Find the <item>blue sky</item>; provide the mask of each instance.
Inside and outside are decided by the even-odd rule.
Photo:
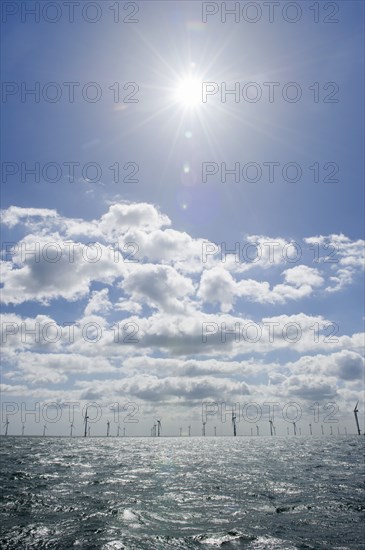
[[[281,1],[272,23],[262,2],[259,22],[245,22],[247,2],[240,2],[239,23],[232,15],[222,22],[222,2],[210,3],[218,12],[203,22],[204,2],[119,2],[120,23],[113,22],[112,2],[98,3],[100,20],[94,23],[82,19],[83,1],[75,10],[75,21],[71,24],[65,6],[59,1],[60,21],[49,23],[54,13],[41,13],[39,22],[24,14],[24,2],[4,2],[2,30],[2,204],[3,212],[2,243],[17,243],[16,255],[3,254],[3,330],[16,326],[16,334],[4,336],[3,389],[6,401],[20,403],[78,401],[81,407],[91,399],[107,409],[111,402],[137,402],[140,421],[129,429],[134,435],[147,435],[154,417],[166,418],[166,433],[177,433],[180,426],[190,424],[200,433],[201,401],[234,402],[296,401],[306,410],[315,402],[337,402],[343,425],[353,429],[353,420],[346,414],[362,396],[363,382],[363,154],[364,144],[363,121],[363,3],[355,2],[318,3],[318,24],[308,2],[294,2],[299,21],[289,22],[296,14]],[[257,343],[220,341],[220,332],[202,343],[202,326],[253,322],[259,325],[266,322],[297,323],[302,333],[298,343],[262,336]],[[103,329],[99,343],[86,343],[78,332],[72,346],[63,333],[58,342],[22,342],[21,326],[95,323]],[[139,343],[121,346],[109,341],[115,322],[138,327]],[[41,172],[48,162],[62,168],[56,183],[22,175],[22,165],[30,169],[37,162]],[[20,253],[36,243],[42,248],[52,243],[63,253],[58,263]],[[94,241],[102,257],[93,264],[79,251]],[[302,171],[299,181],[284,181],[281,170],[290,163]],[[260,167],[262,179],[247,182],[242,174],[246,165]],[[258,243],[259,259],[254,263],[245,261],[245,244]],[[37,103],[30,94],[22,101],[21,86],[31,89],[38,83],[42,92]],[[289,262],[283,254],[294,241],[299,247],[302,257]],[[95,172],[81,172],[87,163],[96,163],[102,174],[96,183],[88,181]],[[228,175],[225,183],[220,176],[223,163],[229,169],[239,166],[239,181]],[[119,163],[122,179],[133,172],[135,181],[113,182],[114,163]],[[231,254],[222,262],[221,243],[230,250],[239,242],[239,262]],[[218,173],[202,181],[202,166],[217,167]],[[203,82],[217,91],[202,102]],[[222,102],[223,88],[239,90],[239,100],[231,94]],[[338,341],[321,341],[336,325]],[[76,257],[71,262],[66,243],[75,242]],[[75,102],[69,102],[67,82],[74,83]],[[322,328],[320,343],[313,340],[315,322]],[[10,414],[15,432],[22,423],[18,414]],[[262,99],[250,103],[252,89],[261,90]],[[85,93],[101,92],[100,101],[86,100]],[[274,181],[268,182],[268,163],[275,163]],[[55,433],[67,432],[66,419],[53,428]],[[213,252],[205,263],[201,255],[207,244]],[[75,181],[69,181],[69,163],[75,163]],[[268,242],[275,246],[276,257],[268,257]],[[134,263],[122,259],[129,251],[136,254]],[[273,102],[269,102],[269,85],[275,81]],[[291,102],[295,89],[301,91],[301,99]],[[103,434],[105,419],[94,430]],[[35,434],[42,429],[28,420]],[[60,89],[59,102],[49,100]],[[119,102],[113,99],[118,82]],[[118,243],[120,254],[110,249]],[[241,424],[241,434],[250,429]],[[92,6],[86,17],[94,17]]]

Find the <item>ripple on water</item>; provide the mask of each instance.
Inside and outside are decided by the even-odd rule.
[[[67,439],[34,439],[25,438],[3,438],[3,467],[0,474],[3,488],[1,507],[3,517],[1,547],[7,550],[30,548],[53,550],[94,549],[162,550],[171,548],[192,549],[209,547],[287,550],[309,548],[317,550],[362,550],[364,507],[362,484],[363,468],[362,460],[364,445],[361,438],[328,438],[297,441],[281,438],[196,438],[148,440],[130,439],[122,444],[118,441]]]

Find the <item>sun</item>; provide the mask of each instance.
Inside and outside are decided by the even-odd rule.
[[[176,102],[183,106],[187,108],[195,108],[202,103],[202,82],[195,77],[189,76],[178,81],[175,90],[175,98]]]

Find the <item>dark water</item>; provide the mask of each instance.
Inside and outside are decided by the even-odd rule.
[[[241,548],[250,549],[364,549],[364,437],[356,436],[324,438],[163,438],[159,439],[121,438],[70,439],[62,438],[2,438],[2,491],[1,510],[2,517],[1,548],[6,549],[151,549]]]

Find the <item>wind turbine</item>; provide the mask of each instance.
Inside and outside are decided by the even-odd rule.
[[[45,424],[44,423],[43,430],[43,437],[45,437],[45,434],[47,429],[47,425]]]
[[[25,425],[23,423],[22,428],[22,436],[24,436],[25,429]]]
[[[205,425],[206,427],[206,421],[203,421],[202,424],[202,435],[205,436],[206,434]]]
[[[260,426],[256,425],[256,431],[258,437],[259,435],[259,427]]]
[[[117,432],[117,437],[119,437],[120,433],[120,426],[118,423]]]
[[[217,429],[215,425],[214,427],[214,434],[216,437],[217,434],[217,430],[216,432]]]
[[[73,432],[74,424],[75,423],[71,422],[70,427],[70,437],[74,436],[73,435]]]
[[[123,435],[125,438],[126,434],[126,429],[124,426],[123,431]]]
[[[8,434],[8,432],[9,420],[7,415],[6,420],[6,421],[4,425],[5,427],[5,436],[9,435]]]
[[[321,432],[323,436],[324,434],[324,428],[322,424],[321,426]]]
[[[292,424],[293,424],[294,435],[296,436],[297,435],[296,428],[296,424],[293,420]]]
[[[312,425],[310,422],[309,427],[310,434],[312,437]]]
[[[106,436],[109,437],[110,433],[110,422],[108,419],[107,424],[107,431]]]
[[[161,435],[161,421],[160,419],[156,419],[157,423],[157,436],[160,437]]]
[[[269,420],[270,428],[270,433],[272,437],[273,435],[273,431],[274,429],[273,422],[270,418]]]
[[[92,427],[88,426],[88,430],[87,433],[88,437],[90,437],[91,428]]]
[[[89,418],[87,414],[88,408],[86,408],[84,419],[84,437],[86,437],[88,433],[89,436],[88,430],[87,432],[87,428],[88,420]]]
[[[188,429],[188,434],[190,438],[191,435],[191,427],[189,424]]]
[[[361,433],[358,418],[358,407],[357,409],[358,401],[356,404],[353,412],[354,412],[355,419],[357,427],[358,435],[361,435]]]
[[[232,419],[233,431],[233,435],[235,436],[237,435],[236,426],[236,416],[234,411],[232,411]]]

